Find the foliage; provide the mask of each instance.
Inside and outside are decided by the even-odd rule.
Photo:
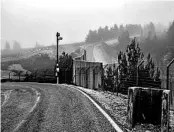
[[[64,52],[63,52],[61,56],[59,58],[59,68],[62,69],[72,69],[73,60],[72,57]]]
[[[111,67],[108,67],[106,71],[106,75],[104,77],[104,90],[109,91],[113,91],[114,85],[113,71]]]
[[[44,47],[42,45],[37,42],[36,41],[35,48],[37,48]]]
[[[21,48],[21,47],[20,43],[15,40],[13,44],[13,50],[20,50]]]
[[[140,35],[142,30],[142,29],[141,25],[135,24],[127,24],[126,26],[120,25],[118,29],[117,23],[116,25],[115,23],[113,26],[109,28],[108,26],[102,27],[104,28],[100,27],[96,30],[89,30],[89,32],[86,37],[86,40],[84,40],[88,43],[93,43],[103,41],[105,41],[109,39],[117,38],[123,34],[123,32],[127,31],[130,35]]]
[[[119,43],[116,48],[119,50],[124,49],[125,49],[128,44],[129,44],[130,38],[129,32],[125,30],[124,29],[118,38],[118,41]]]
[[[149,53],[146,60],[145,60],[146,62],[141,63],[144,59],[144,55],[141,50],[138,43],[136,42],[135,37],[130,44],[127,47],[126,53],[120,51],[120,52],[118,55],[119,73],[119,86],[122,88],[127,88],[131,86],[136,86],[137,71],[137,67],[139,66],[138,73],[138,80],[139,80],[138,84],[139,86],[150,87],[156,87],[160,88],[160,72],[158,68],[156,69],[155,70],[155,65],[152,59],[150,54]],[[140,66],[138,65],[141,64]]]
[[[73,61],[72,56],[67,54],[64,52],[63,52],[61,56],[59,58],[59,69],[60,67],[59,75],[60,79],[59,77],[59,82],[62,83],[72,83],[73,69]]]
[[[159,63],[163,62],[164,56],[168,53],[173,53],[174,51],[173,45],[174,43],[174,20],[169,27],[166,33],[165,31],[161,36],[157,36],[154,30],[157,30],[154,27],[153,23],[150,24],[146,26],[146,28],[144,30],[144,37],[140,40],[142,41],[140,46],[145,54],[151,53],[155,59],[156,62]],[[172,55],[171,58],[174,57],[174,55]]]
[[[143,35],[145,38],[149,37],[147,38],[152,39],[155,35],[156,37],[156,32],[155,25],[151,22],[148,24],[144,25],[143,31]]]
[[[10,44],[7,40],[5,44],[5,50],[10,50],[11,49]]]
[[[137,24],[127,24],[125,27],[125,28],[129,33],[130,34],[132,35],[130,36],[134,36],[138,34],[140,35],[142,31],[142,29],[141,25]]]
[[[173,21],[168,30],[167,33],[168,46],[174,46],[174,21]]]
[[[35,55],[29,58],[25,59],[16,60],[6,61],[2,63],[1,62],[1,67],[3,70],[7,70],[8,66],[12,65],[13,64],[19,64],[25,69],[32,72],[36,70],[45,69],[54,69],[55,65],[55,59],[51,59],[48,54],[39,54]]]
[[[12,64],[14,65],[10,65],[8,68],[8,70],[9,70],[17,74],[24,72],[26,72],[25,68],[24,70],[23,67],[19,64]]]

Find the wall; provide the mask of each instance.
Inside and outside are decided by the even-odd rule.
[[[97,89],[101,88],[102,84],[103,68],[102,63],[96,62],[89,62],[82,60],[73,60],[73,83],[79,86],[85,87],[91,89]]]

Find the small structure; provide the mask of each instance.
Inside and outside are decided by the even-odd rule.
[[[76,85],[92,89],[98,89],[102,87],[103,81],[102,83],[103,73],[103,64],[98,62],[91,62],[87,61],[86,56],[86,50],[83,50],[83,54],[82,55],[77,57],[73,59],[73,83]]]
[[[169,124],[169,117],[170,113],[169,112],[170,107],[169,98],[170,94],[170,90],[160,89],[151,88],[135,87],[130,87],[128,90],[128,121],[131,128],[132,126],[132,128],[138,123],[146,123],[156,125],[161,125],[161,132],[168,132]]]
[[[102,63],[96,62],[89,62],[81,60],[73,60],[73,83],[79,86],[80,86],[92,89],[96,89],[101,88],[102,84],[103,68]]]

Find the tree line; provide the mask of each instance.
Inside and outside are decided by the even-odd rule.
[[[88,43],[93,43],[102,41],[106,41],[106,40],[120,37],[124,32],[127,32],[131,35],[129,36],[134,36],[138,35],[147,37],[150,33],[151,36],[154,36],[155,34],[155,26],[151,21],[150,23],[143,26],[139,24],[126,24],[124,27],[123,25],[117,26],[119,25],[115,24],[109,28],[108,26],[102,27],[100,27],[96,30],[89,30],[89,31],[85,39],[85,42]]]
[[[4,50],[8,51],[11,50],[20,50],[21,48],[21,44],[15,40],[12,46],[10,44],[7,40],[5,44]]]
[[[19,42],[15,40],[11,46],[10,44],[7,40],[5,43],[4,51],[5,49],[5,51],[16,50],[20,50],[22,48],[20,43]],[[35,48],[39,48],[44,47],[44,46],[40,44],[37,42],[36,41]]]
[[[118,40],[118,44],[115,45],[115,49],[118,51],[124,51],[128,44],[129,44],[132,37],[136,37],[139,42],[139,47],[140,47],[146,56],[150,52],[152,57],[153,55],[155,63],[159,63],[157,65],[162,62],[164,61],[164,57],[166,54],[170,54],[169,61],[174,57],[174,21],[173,21],[166,30],[160,33],[161,34],[157,33],[157,29],[158,30],[152,22],[148,24],[144,25],[143,29],[140,25],[138,25],[142,28],[141,31],[137,30],[135,31],[133,36],[133,32],[131,33],[130,27],[135,27],[132,25],[120,26],[119,30],[120,29],[122,29],[119,35],[117,34],[118,36],[115,35]],[[141,34],[138,36],[135,35],[139,32]],[[98,42],[99,40],[97,41],[91,41],[94,42]],[[128,29],[130,30],[125,30]],[[104,38],[103,36],[102,38]],[[95,40],[94,38],[93,40]],[[106,38],[105,39],[106,41]]]
[[[124,92],[124,88],[126,91],[128,87],[135,86],[148,87],[161,88],[161,81],[160,76],[162,75],[158,66],[159,61],[164,61],[164,57],[168,52],[172,53],[169,55],[171,55],[168,61],[170,61],[174,56],[174,21],[173,21],[165,32],[160,36],[156,35],[155,30],[155,28],[152,23],[147,26],[152,29],[147,32],[143,33],[147,36],[140,36],[140,42],[141,40],[140,44],[135,37],[130,43],[130,38],[129,33],[130,32],[126,31],[118,38],[119,42],[116,49],[120,51],[117,57],[118,57],[118,67],[114,66],[112,67],[114,68],[109,67],[106,71],[106,73],[104,77],[104,90],[115,91],[117,87],[119,92]],[[138,82],[137,79],[137,75],[138,77]],[[153,55],[153,60],[152,58]]]
[[[170,54],[170,57],[166,58],[170,60],[167,61],[170,61],[174,56],[174,21],[169,25],[168,29],[159,36],[155,34],[153,36],[151,32],[148,33],[147,37],[141,37],[141,38],[140,42],[141,40],[140,47],[141,47],[143,52],[146,54],[151,53],[155,58],[157,63],[163,63],[164,61],[164,57],[166,54]],[[154,28],[153,30],[155,30]]]

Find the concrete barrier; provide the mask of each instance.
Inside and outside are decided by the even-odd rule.
[[[169,124],[169,114],[170,104],[169,102],[170,90],[158,89],[152,88],[134,87],[130,87],[128,90],[128,109],[127,107],[128,115],[128,122],[131,128],[136,127],[134,126],[138,123],[142,124],[141,123],[157,125],[161,125],[161,132],[168,132]]]
[[[73,83],[79,86],[80,86],[92,89],[97,89],[101,87],[102,85],[103,68],[102,63],[96,62],[90,62],[78,60],[73,60]]]

